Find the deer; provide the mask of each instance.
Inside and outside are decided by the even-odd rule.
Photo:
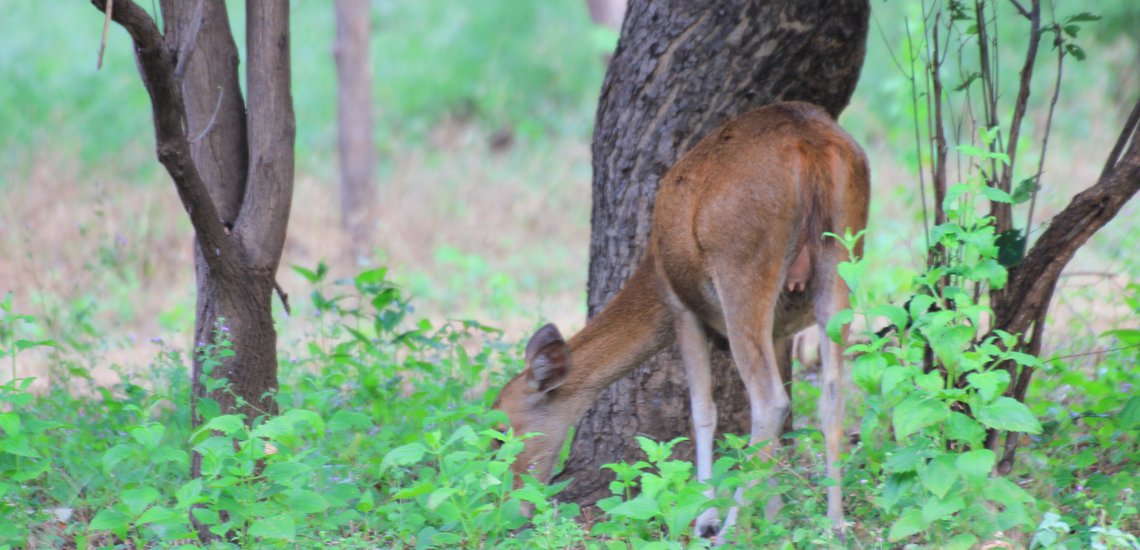
[[[727,340],[733,363],[743,382],[750,404],[750,440],[762,456],[771,458],[791,403],[776,361],[773,339],[788,337],[815,323],[820,331],[821,389],[819,412],[825,445],[826,474],[836,482],[827,487],[827,512],[833,528],[842,535],[844,526],[838,460],[843,432],[843,346],[848,328],[842,327],[838,343],[827,336],[826,326],[833,315],[849,307],[849,289],[837,272],[838,263],[848,260],[847,248],[824,232],[862,231],[867,223],[870,175],[864,151],[824,110],[808,103],[784,102],[759,108],[730,120],[708,134],[660,178],[647,252],[619,292],[582,330],[566,341],[552,323],[542,327],[527,341],[524,370],[502,387],[493,407],[506,413],[515,434],[541,433],[526,440],[511,469],[548,483],[569,429],[577,424],[603,390],[672,342],[678,345],[690,395],[697,480],[706,481],[712,477],[716,406],[713,400],[709,350],[709,333]],[[718,534],[718,511],[712,507],[695,520],[695,534],[723,541],[744,502],[739,488]],[[779,509],[779,503],[768,502],[769,516]],[[856,256],[862,255],[861,241],[853,248]]]

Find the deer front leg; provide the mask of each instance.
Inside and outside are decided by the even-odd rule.
[[[717,420],[715,404],[712,397],[711,374],[708,345],[705,329],[699,319],[690,310],[674,311],[676,334],[689,387],[696,459],[697,479],[702,482],[710,480],[712,473],[712,449]],[[694,527],[695,535],[702,537],[715,536],[718,523],[718,517],[716,508],[710,508],[699,516]],[[707,493],[711,499],[714,495],[714,491],[710,488]]]

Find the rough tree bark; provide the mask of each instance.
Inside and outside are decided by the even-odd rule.
[[[864,57],[870,7],[866,0],[720,0],[712,2],[634,0],[629,6],[619,43],[604,80],[593,142],[594,189],[588,294],[590,316],[598,312],[618,290],[640,260],[650,228],[653,201],[660,175],[708,132],[728,118],[759,106],[782,100],[803,100],[821,105],[835,117],[846,106],[855,87]],[[599,468],[604,463],[635,459],[640,452],[633,438],[640,433],[661,440],[690,435],[690,414],[685,378],[674,349],[659,356],[607,389],[579,425],[567,465],[558,479],[575,479],[562,496],[587,505],[608,494],[609,471]],[[720,431],[732,433],[748,433],[747,397],[726,353],[719,353],[713,362]],[[680,450],[691,455],[691,445]]]
[[[341,210],[343,227],[350,237],[352,253],[359,254],[365,240],[368,223],[372,217],[375,194],[373,186],[376,160],[373,130],[374,118],[372,91],[372,73],[370,49],[371,21],[369,0],[335,0],[337,32],[334,49],[338,78],[338,157],[340,166]]]
[[[238,59],[223,0],[162,1],[164,32],[160,32],[150,15],[131,0],[115,0],[112,19],[126,29],[133,39],[140,74],[150,96],[155,127],[157,157],[171,176],[194,229],[198,300],[194,342],[214,342],[216,327],[223,322],[235,353],[210,375],[230,380],[230,391],[205,392],[201,360],[195,356],[193,369],[192,424],[201,425],[203,412],[244,413],[247,423],[262,415],[277,414],[273,393],[277,387],[276,335],[270,310],[276,271],[283,248],[292,197],[295,128],[290,87],[289,5],[275,0],[250,0],[246,5],[248,57],[247,84],[250,99],[248,113],[242,101],[237,71]],[[91,0],[98,10],[107,10],[107,0]],[[194,476],[199,474],[200,458],[195,455],[192,466]]]

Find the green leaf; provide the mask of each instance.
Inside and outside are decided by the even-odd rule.
[[[644,495],[641,495],[631,500],[621,503],[607,512],[611,515],[621,517],[626,517],[642,521],[652,518],[660,514],[659,506],[655,500]]]
[[[362,413],[340,408],[328,421],[328,429],[332,432],[336,433],[353,429],[364,431],[370,430],[374,426],[371,417]]]
[[[1020,181],[1015,188],[1012,194],[1012,199],[1014,204],[1021,204],[1029,201],[1032,197],[1033,192],[1037,190],[1036,178],[1030,177]]]
[[[848,308],[836,313],[827,323],[826,330],[829,337],[834,343],[841,343],[841,330],[843,326],[851,322],[854,318],[854,311]]]
[[[149,450],[157,448],[160,441],[165,433],[165,426],[158,423],[153,423],[145,426],[138,426],[131,428],[130,433],[132,438]]]
[[[977,413],[977,419],[990,428],[1001,430],[1039,434],[1042,429],[1041,425],[1025,405],[1012,398],[1006,397],[999,397],[995,401],[980,408]]]
[[[382,473],[392,466],[401,466],[410,465],[419,462],[423,457],[427,449],[422,443],[416,442],[406,444],[391,450],[383,458],[380,469]]]
[[[251,525],[249,531],[250,535],[264,539],[279,540],[290,542],[295,541],[295,526],[292,517],[286,514],[282,514],[256,520]]]
[[[239,415],[221,415],[210,419],[207,423],[200,427],[197,433],[206,433],[213,430],[219,431],[226,435],[232,435],[237,432],[242,430],[244,427],[243,417]]]
[[[0,414],[0,430],[2,430],[2,435],[6,437],[14,437],[19,435],[21,430],[21,421],[19,415],[14,412],[5,412]]]
[[[14,342],[15,349],[20,351],[36,347],[56,347],[56,342],[52,340],[29,340],[19,339]]]
[[[1005,390],[1010,381],[1010,376],[1007,370],[1001,369],[997,369],[979,373],[972,373],[967,376],[967,380],[970,386],[976,389],[983,402],[987,403],[992,401]]]
[[[1089,12],[1081,12],[1079,13],[1065,18],[1066,22],[1076,23],[1083,22],[1091,22],[1101,20],[1102,16]]]
[[[452,495],[458,491],[458,489],[453,487],[443,487],[433,490],[427,499],[427,506],[429,510],[434,510],[437,508]]]
[[[1117,418],[1120,427],[1125,430],[1131,429],[1140,425],[1140,396],[1134,395],[1128,399]]]
[[[994,467],[996,460],[994,452],[988,449],[977,449],[960,454],[955,461],[955,465],[959,474],[969,483],[977,485],[988,479]]]
[[[31,447],[25,435],[11,438],[0,439],[0,451],[19,456],[30,458],[40,458],[40,454],[35,449]]]
[[[94,531],[110,531],[123,532],[130,526],[130,517],[118,510],[113,509],[102,509],[97,513],[88,526],[88,529]]]
[[[161,506],[154,506],[147,509],[143,514],[139,516],[135,523],[140,524],[146,524],[160,522],[165,522],[174,519],[179,519],[183,518],[182,513],[174,511],[168,508]]]
[[[355,280],[358,286],[369,284],[375,284],[382,283],[387,275],[388,269],[384,267],[380,267],[362,272],[356,276]]]
[[[852,367],[852,379],[857,385],[869,393],[877,393],[879,384],[886,366],[886,361],[883,356],[875,353],[868,353],[857,356]]]
[[[141,487],[134,489],[126,490],[122,491],[120,498],[123,503],[127,506],[131,515],[136,516],[142,513],[145,508],[154,502],[158,498],[159,494],[157,490],[151,487]]]
[[[981,190],[981,194],[993,202],[1012,204],[1013,202],[1013,197],[1005,191],[997,188],[987,186],[983,186]]]
[[[891,304],[881,304],[872,308],[865,313],[868,318],[881,317],[887,318],[891,324],[901,329],[906,326],[909,319],[907,311],[902,307]]]
[[[919,469],[919,479],[921,484],[932,494],[941,499],[945,497],[957,479],[957,473],[955,467],[955,456],[946,454],[935,458]]]
[[[1115,338],[1123,344],[1127,346],[1140,346],[1140,329],[1117,329],[1115,330],[1106,331],[1102,336],[1111,337]]]
[[[946,403],[920,394],[912,394],[902,401],[893,411],[892,422],[895,430],[896,436],[900,440],[924,428],[942,421],[947,417],[950,411]]]
[[[321,512],[328,508],[328,504],[325,498],[321,495],[313,491],[304,489],[296,489],[289,492],[285,499],[285,505],[290,511],[308,514],[313,514]]]
[[[947,438],[959,441],[974,447],[980,446],[986,434],[985,428],[976,420],[960,412],[952,411],[945,423],[946,433]]]
[[[925,501],[922,508],[922,519],[927,524],[950,516],[964,509],[965,505],[965,500],[961,494],[955,494],[940,498],[930,498]]]
[[[109,475],[115,466],[130,456],[134,451],[131,446],[124,444],[118,444],[104,452],[102,459],[103,470],[104,474]]]
[[[911,536],[924,530],[926,526],[921,511],[917,509],[910,509],[905,512],[892,524],[887,538],[892,542],[896,542],[900,540]]]

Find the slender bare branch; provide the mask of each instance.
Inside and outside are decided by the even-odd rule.
[[[186,34],[183,43],[179,46],[179,50],[177,54],[177,64],[175,68],[175,77],[180,81],[185,73],[186,65],[193,52],[196,45],[198,35],[204,16],[204,12],[205,0],[198,0],[189,30]]]
[[[155,131],[157,156],[172,178],[182,203],[188,214],[207,262],[211,268],[222,269],[235,259],[233,245],[226,237],[216,209],[191,157],[189,142],[185,133],[181,91],[175,79],[172,55],[164,46],[163,37],[149,14],[132,0],[119,0],[117,8],[113,10],[112,19],[121,25],[132,37],[142,79],[151,99]],[[92,0],[92,5],[107,14],[109,0]]]
[[[113,0],[108,0],[106,8],[101,40],[98,52],[97,66],[97,70],[101,69],[108,36],[109,29],[112,18],[113,8]]]
[[[1042,146],[1037,170],[1033,178],[1033,187],[1031,191],[1031,197],[1025,225],[1025,234],[1027,239],[1031,232],[1036,201],[1040,184],[1040,179],[1043,173],[1043,167],[1046,156],[1054,113],[1059,97],[1063,73],[1063,64],[1065,52],[1062,44],[1061,30],[1054,20],[1053,26],[1055,35],[1054,45],[1057,52],[1057,71],[1042,140]]]
[[[247,62],[249,171],[243,202],[234,229],[252,266],[272,272],[276,269],[284,244],[293,190],[295,125],[291,88],[289,21],[289,3],[278,0],[248,0],[247,5]]]
[[[1030,26],[1028,35],[1029,39],[1024,62],[1020,75],[1019,90],[1014,105],[1014,111],[1009,128],[1009,138],[1006,151],[1009,161],[1003,168],[1000,177],[997,181],[997,188],[1007,192],[1011,191],[1011,184],[1021,126],[1027,109],[1034,66],[1040,42],[1040,21],[1041,9],[1039,0],[1032,0],[1032,6],[1029,15]],[[1012,206],[1007,203],[994,202],[993,207],[995,218],[995,228],[999,233],[1012,229]]]

